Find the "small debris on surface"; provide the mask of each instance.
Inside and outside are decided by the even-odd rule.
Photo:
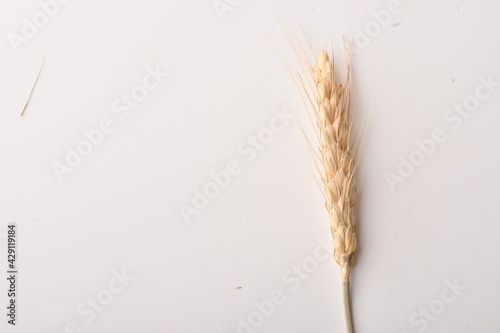
[[[45,54],[44,53],[39,69],[32,87],[27,99],[27,100],[20,114],[21,118],[22,117],[30,101],[31,97],[36,85],[40,74],[43,66]]]

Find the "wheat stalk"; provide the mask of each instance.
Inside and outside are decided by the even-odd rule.
[[[322,167],[316,165],[321,175],[321,185],[325,199],[325,205],[328,212],[334,246],[334,259],[340,267],[343,284],[344,308],[347,333],[353,333],[353,327],[350,300],[349,286],[352,267],[355,261],[354,252],[356,248],[356,222],[354,213],[356,205],[356,185],[354,179],[354,173],[356,166],[356,150],[351,136],[350,91],[351,72],[350,61],[350,49],[347,53],[347,74],[344,84],[337,80],[333,63],[326,50],[321,50],[313,65],[297,52],[303,72],[309,73],[311,77],[298,76],[300,86],[305,94],[305,100],[310,103],[315,116],[313,120],[316,124],[316,133],[318,138],[320,155],[316,154]]]
[[[354,252],[356,248],[356,222],[354,212],[356,204],[356,186],[353,175],[356,163],[356,155],[351,142],[350,85],[350,62],[348,62],[346,82],[343,84],[336,79],[333,61],[330,62],[327,50],[321,50],[312,69],[312,74],[316,88],[316,122],[319,134],[319,149],[321,156],[321,161],[324,171],[321,178],[324,187],[325,205],[328,212],[334,244],[334,258],[340,268],[343,281],[344,303],[347,331],[353,333],[352,317],[350,308],[349,283],[351,272],[351,268],[354,263]]]
[[[284,30],[293,48],[299,64],[300,68],[294,75],[288,62],[284,59],[300,91],[306,109],[314,111],[314,118],[308,113],[312,122],[316,125],[315,130],[319,145],[319,155],[315,150],[306,135],[307,142],[313,154],[315,165],[321,176],[321,184],[318,182],[325,198],[325,206],[328,212],[334,247],[334,258],[341,270],[345,320],[347,333],[354,333],[350,296],[350,283],[351,269],[355,262],[354,253],[357,245],[355,212],[357,196],[354,175],[357,164],[357,152],[359,148],[359,144],[355,147],[356,138],[352,136],[352,123],[350,107],[351,65],[350,59],[352,48],[352,41],[345,53],[347,66],[346,77],[344,84],[337,79],[333,59],[333,48],[331,52],[331,61],[327,49],[322,49],[317,56],[314,65],[298,48],[288,29],[285,24]]]

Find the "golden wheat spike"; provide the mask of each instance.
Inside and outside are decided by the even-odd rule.
[[[354,213],[356,205],[356,186],[354,178],[354,174],[356,163],[356,154],[351,134],[350,91],[351,74],[350,70],[349,51],[347,55],[347,76],[344,84],[337,80],[333,61],[326,50],[320,50],[315,63],[308,66],[313,84],[312,89],[304,89],[303,93],[316,103],[313,107],[319,143],[320,163],[323,168],[321,178],[325,196],[325,206],[328,212],[330,224],[334,245],[334,259],[340,267],[343,284],[344,305],[347,333],[354,333],[350,302],[349,284],[351,273],[351,268],[355,260],[354,254],[356,247],[356,222]]]
[[[321,50],[312,69],[312,73],[316,88],[316,93],[318,108],[317,124],[320,135],[319,147],[324,171],[322,179],[326,196],[325,206],[329,214],[330,224],[334,242],[334,259],[340,265],[343,282],[344,302],[347,332],[352,333],[353,328],[349,292],[349,283],[351,272],[351,268],[354,263],[354,252],[356,248],[356,222],[354,213],[356,204],[356,185],[354,179],[354,174],[356,155],[350,141],[351,124],[350,113],[350,65],[348,66],[346,82],[343,84],[336,80],[333,59],[331,63],[327,51]]]
[[[331,53],[331,59],[326,49],[320,50],[313,64],[297,46],[285,24],[284,30],[292,46],[300,68],[296,71],[285,61],[295,83],[299,89],[305,108],[314,115],[308,114],[315,125],[315,132],[319,147],[319,155],[313,151],[312,157],[317,159],[314,164],[322,167],[321,175],[322,193],[325,199],[325,206],[328,212],[330,224],[334,245],[334,259],[340,267],[343,284],[343,292],[344,310],[347,333],[354,333],[350,297],[350,283],[351,269],[355,261],[356,239],[356,227],[355,212],[357,195],[354,175],[357,164],[357,154],[356,135],[352,135],[352,123],[350,107],[351,65],[350,59],[352,48],[352,42],[345,53],[346,57],[347,71],[344,83],[340,82],[336,77],[333,57],[333,46]],[[310,140],[306,137],[309,147],[313,146]],[[308,43],[310,50],[314,53],[310,44]]]

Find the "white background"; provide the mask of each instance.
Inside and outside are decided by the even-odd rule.
[[[0,118],[0,219],[1,271],[6,272],[5,234],[7,223],[17,222],[19,231],[18,326],[6,324],[7,285],[4,277],[0,284],[1,332],[65,332],[65,326],[72,321],[84,332],[237,332],[238,316],[246,320],[256,310],[255,303],[269,299],[272,290],[282,290],[286,299],[251,332],[344,332],[339,271],[332,258],[319,263],[295,292],[283,278],[289,269],[310,260],[319,242],[329,235],[327,215],[310,167],[311,159],[300,125],[311,135],[304,107],[284,59],[295,69],[294,56],[281,24],[286,21],[294,37],[303,41],[301,26],[315,51],[333,41],[337,52],[337,65],[342,68],[341,35],[349,39],[370,26],[373,37],[353,55],[355,121],[359,128],[367,118],[359,172],[359,252],[352,283],[354,320],[358,332],[497,332],[500,328],[499,175],[499,87],[456,127],[442,118],[450,107],[473,95],[481,77],[500,81],[499,4],[494,1],[459,1],[401,0],[404,11],[391,15],[389,24],[381,28],[371,13],[388,9],[388,1],[232,1],[231,9],[219,16],[212,1],[70,1],[15,52],[8,33],[22,34],[23,20],[41,11],[37,1],[1,2]],[[195,192],[211,181],[210,172],[220,172],[230,160],[237,160],[242,171],[187,224],[178,210],[181,204],[191,204]],[[116,128],[60,182],[53,169],[54,161],[64,163],[68,146],[75,148],[85,138],[81,131],[96,128],[103,117],[111,119]],[[415,141],[429,138],[436,127],[443,130],[447,138],[393,191],[386,180],[386,172],[398,173],[399,155],[406,160],[417,148]],[[141,84],[149,66],[170,73],[125,120],[112,111],[111,103]],[[249,162],[236,148],[270,124],[274,111],[284,109],[298,116]],[[135,278],[87,323],[75,310],[105,290],[115,271],[123,270]],[[19,117],[44,54],[45,60],[40,78],[24,116]],[[467,287],[446,304],[440,300],[449,282]],[[423,321],[418,311],[433,305],[439,314]],[[420,323],[409,321],[416,312]]]

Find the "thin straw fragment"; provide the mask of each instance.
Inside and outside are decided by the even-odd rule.
[[[20,115],[22,117],[31,99],[31,97],[32,95],[38,80],[40,74],[43,66],[45,53],[44,54],[37,74],[34,82],[27,99],[25,104]]]

